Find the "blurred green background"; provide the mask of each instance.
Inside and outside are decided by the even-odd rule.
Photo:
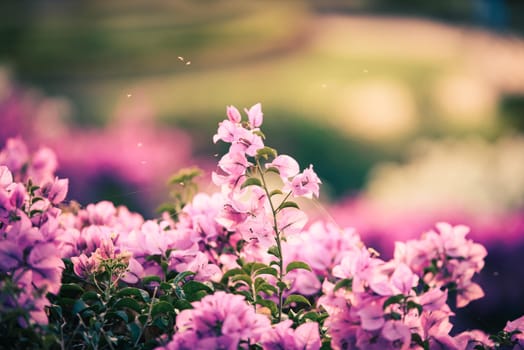
[[[214,162],[225,146],[211,143],[218,122],[225,118],[226,104],[244,108],[261,101],[268,145],[297,158],[303,168],[312,163],[323,181],[322,200],[343,203],[336,209],[325,206],[340,225],[356,227],[366,239],[375,235],[384,245],[392,240],[412,238],[442,219],[472,225],[472,237],[490,244],[484,285],[490,298],[466,315],[475,326],[494,331],[523,313],[522,278],[513,267],[522,265],[524,216],[524,0],[367,0],[254,1],[238,0],[148,0],[34,1],[0,1],[0,147],[10,133],[31,127],[30,137],[43,142],[59,135],[50,146],[58,150],[59,160],[68,167],[72,190],[83,189],[84,203],[106,199],[153,216],[157,193],[167,197],[163,178],[189,160]],[[153,127],[133,122],[124,127],[126,118],[134,120],[137,115],[157,124]],[[147,181],[157,183],[154,192],[148,187]]]
[[[386,160],[401,160],[417,138],[477,135],[489,140],[522,130],[524,107],[524,45],[519,35],[524,31],[523,1],[453,1],[423,2],[411,0],[256,1],[234,0],[167,1],[115,0],[109,1],[9,1],[0,4],[0,61],[21,83],[39,88],[45,95],[65,97],[71,106],[70,118],[77,124],[103,126],[127,99],[139,96],[153,109],[158,123],[183,128],[192,135],[195,156],[217,153],[211,137],[228,104],[244,108],[261,101],[265,114],[265,130],[271,144],[281,151],[295,155],[304,167],[312,162],[326,184],[325,189],[331,197],[337,198],[362,188],[374,164]]]

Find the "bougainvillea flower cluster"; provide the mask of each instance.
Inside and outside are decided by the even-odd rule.
[[[19,348],[148,349],[490,349],[522,348],[523,317],[510,322],[498,333],[489,335],[480,330],[454,331],[453,316],[471,302],[484,296],[483,288],[473,280],[481,272],[487,252],[483,246],[467,238],[469,228],[438,222],[418,239],[396,243],[392,260],[382,259],[375,249],[365,246],[355,229],[341,227],[321,218],[311,223],[298,201],[318,198],[321,181],[311,165],[302,169],[296,160],[268,146],[261,128],[264,117],[260,103],[245,110],[246,121],[237,107],[229,106],[213,140],[230,145],[212,176],[215,192],[195,192],[196,169],[183,170],[170,180],[179,189],[170,205],[164,206],[159,218],[148,220],[124,207],[106,201],[80,206],[72,201],[65,201],[69,182],[54,175],[58,162],[51,150],[43,148],[31,154],[21,139],[10,139],[0,154],[0,327],[1,340]]]

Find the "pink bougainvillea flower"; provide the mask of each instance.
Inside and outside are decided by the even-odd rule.
[[[54,174],[58,165],[57,157],[55,153],[50,149],[46,147],[42,147],[34,153],[31,159],[31,165],[28,169],[28,177],[32,179],[33,182],[37,184],[41,184],[51,180],[55,177]]]
[[[244,153],[239,152],[231,153],[231,152],[225,154],[219,161],[218,165],[224,172],[233,177],[238,177],[245,174],[246,168],[252,164],[246,158]]]
[[[64,268],[64,264],[60,257],[56,255],[57,250],[54,243],[46,243],[44,244],[38,244],[34,246],[30,253],[28,257],[28,262],[33,269],[41,271],[41,270],[52,269],[57,267]]]
[[[512,321],[508,321],[505,327],[504,326],[504,331],[511,333],[513,333],[511,337],[512,341],[516,342],[515,347],[512,349],[522,349],[524,346],[524,316],[522,316]]]
[[[252,157],[255,156],[258,150],[263,148],[264,144],[262,138],[258,135],[247,129],[241,128],[238,132],[237,138],[232,142],[230,149],[230,153],[240,152]]]
[[[140,263],[135,259],[130,257],[129,262],[128,268],[127,270],[121,278],[121,280],[127,283],[132,284],[137,283],[140,279],[140,278],[144,276],[144,268],[141,263]]]
[[[220,291],[212,295],[205,296],[201,301],[192,303],[194,309],[184,310],[178,315],[176,321],[176,332],[172,340],[164,349],[185,348],[176,346],[174,348],[171,344],[188,344],[187,339],[191,340],[194,349],[199,344],[197,348],[222,349],[237,349],[241,340],[253,345],[260,340],[263,334],[271,331],[270,321],[266,316],[255,313],[254,309],[247,304],[243,296],[230,294]]]
[[[1,165],[0,168],[0,187],[6,187],[12,183],[13,182],[13,178],[12,174],[7,166]]]
[[[229,120],[234,123],[240,123],[241,119],[241,115],[237,108],[233,106],[227,106],[226,110],[226,114],[227,114]]]
[[[459,308],[467,306],[471,301],[476,300],[482,298],[485,294],[481,287],[476,283],[470,282],[459,286],[457,292],[457,299],[456,304]]]
[[[238,225],[237,228],[238,232],[242,235],[242,237],[248,244],[252,244],[266,248],[266,249],[275,244],[274,234],[275,235],[273,227],[271,224],[271,218],[264,213],[261,213],[256,216],[248,216],[245,221]]]
[[[442,291],[440,288],[433,288],[422,294],[419,298],[419,303],[425,311],[436,311],[438,310],[449,311],[449,308],[446,303],[447,302],[448,292],[447,290]]]
[[[298,174],[300,170],[297,161],[293,158],[287,155],[278,155],[272,162],[265,164],[266,168],[276,168],[279,172],[280,176],[285,180],[290,179],[288,178],[293,177]]]
[[[382,296],[389,296],[401,294],[406,295],[410,295],[414,294],[413,287],[417,285],[418,281],[418,276],[414,274],[408,266],[402,263],[397,265],[390,277],[386,272],[386,271],[391,268],[389,263],[383,265],[383,269],[377,269],[375,274],[370,275],[369,282],[370,288],[376,293]]]
[[[21,263],[23,259],[22,255],[24,251],[18,246],[17,242],[6,240],[0,240],[0,271],[9,271],[14,269]]]
[[[409,328],[404,324],[401,321],[389,320],[384,325],[382,329],[382,336],[393,343],[399,343],[403,345],[399,348],[402,350],[409,349],[411,340],[411,333]]]
[[[315,322],[307,322],[299,326],[294,330],[292,327],[292,320],[285,320],[273,326],[272,330],[263,334],[261,342],[264,350],[278,350],[282,349],[291,350],[316,350],[320,349],[321,344],[319,332],[319,325]]]
[[[69,181],[68,179],[59,179],[57,176],[53,181],[49,181],[43,184],[40,190],[40,192],[44,197],[48,198],[50,202],[54,204],[58,204],[62,202],[66,198],[68,189],[68,185]]]
[[[384,312],[382,306],[378,303],[372,303],[367,305],[363,308],[358,311],[358,314],[360,317],[362,329],[370,331],[378,330],[378,329],[382,328],[385,322],[384,316]]]
[[[249,122],[252,128],[258,128],[262,125],[263,121],[263,114],[261,109],[261,105],[262,104],[258,103],[254,105],[248,110],[246,107],[245,112],[247,113]]]
[[[19,173],[24,165],[29,161],[29,153],[27,147],[21,138],[11,138],[7,140],[4,149],[0,151],[0,165],[4,165],[8,167],[12,173]]]
[[[97,270],[99,263],[93,256],[88,257],[86,254],[83,253],[79,256],[71,257],[71,261],[73,264],[73,269],[76,275],[82,278],[86,278],[90,276],[93,272]]]
[[[300,233],[306,224],[308,219],[307,215],[301,210],[295,208],[289,207],[281,210],[277,215],[278,229],[286,235],[291,235]]]
[[[454,337],[455,342],[457,345],[458,349],[471,350],[475,350],[480,345],[490,348],[494,347],[493,341],[489,337],[489,335],[479,330],[472,330],[470,331],[466,331],[459,334]]]
[[[319,185],[322,183],[314,171],[311,164],[310,167],[305,169],[303,172],[297,175],[289,182],[285,184],[284,189],[287,191],[291,191],[294,196],[299,197],[303,196],[310,199],[314,196],[319,197]]]
[[[219,123],[217,133],[213,137],[213,142],[216,143],[221,140],[227,143],[231,143],[240,138],[238,134],[243,133],[244,128],[236,123],[229,120],[225,120]]]
[[[10,195],[10,203],[13,208],[15,208],[20,209],[25,203],[29,196],[24,185],[21,183],[15,183],[11,190]]]

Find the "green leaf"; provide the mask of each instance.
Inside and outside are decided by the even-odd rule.
[[[174,306],[169,303],[165,301],[160,301],[156,303],[152,307],[151,311],[151,315],[152,317],[156,317],[160,314],[165,314],[174,315],[175,311]]]
[[[337,291],[339,289],[343,288],[347,290],[351,290],[352,286],[352,279],[343,279],[341,280],[335,284],[334,289],[334,291]]]
[[[174,304],[175,308],[179,310],[192,309],[192,305],[186,300],[175,300]]]
[[[247,284],[249,286],[251,286],[252,282],[252,280],[250,277],[250,276],[243,274],[245,275],[236,275],[231,278],[231,281],[234,282],[243,282]]]
[[[203,283],[195,281],[192,280],[185,283],[182,287],[185,293],[187,294],[191,294],[195,293],[199,291],[205,291],[207,295],[207,293],[211,293],[214,291],[209,286]]]
[[[161,264],[162,260],[162,257],[159,255],[149,255],[146,257],[146,261],[153,261],[157,263],[157,264]]]
[[[306,263],[301,261],[293,261],[288,264],[286,268],[286,273],[288,273],[293,270],[299,269],[303,269],[308,271],[312,271],[310,266]]]
[[[298,303],[305,304],[309,306],[311,306],[311,304],[309,300],[303,296],[298,294],[291,294],[285,299],[284,306],[287,306],[292,303]]]
[[[399,295],[392,296],[387,299],[384,303],[383,307],[384,311],[388,306],[392,304],[396,304],[404,300],[405,296],[402,294],[397,294]]]
[[[72,311],[73,315],[75,315],[81,313],[81,312],[89,307],[84,301],[79,299],[80,300],[76,300],[73,306]]]
[[[277,211],[279,211],[285,208],[293,208],[300,209],[297,203],[292,201],[286,201],[282,203],[281,203],[277,209]]]
[[[258,150],[256,156],[258,158],[263,158],[267,160],[270,158],[274,158],[277,156],[277,152],[275,149],[266,146]]]
[[[420,346],[425,350],[429,350],[429,345],[428,341],[423,341],[422,337],[417,333],[412,333],[411,336],[411,341],[416,344]]]
[[[173,283],[176,284],[180,283],[182,281],[187,277],[194,275],[195,275],[195,272],[189,271],[185,271],[175,275],[177,276],[173,279]]]
[[[303,319],[306,320],[310,320],[316,322],[322,322],[328,316],[326,312],[326,314],[320,313],[316,311],[309,311],[303,315]]]
[[[176,213],[176,207],[171,203],[166,203],[163,203],[158,206],[155,211],[161,214],[161,213],[166,212],[170,214],[171,215],[175,215]]]
[[[281,281],[277,281],[277,287],[281,290],[285,290],[289,288],[288,284],[284,283],[286,282]]]
[[[143,310],[142,309],[139,303],[135,300],[131,298],[122,298],[115,303],[113,307],[117,309],[127,308],[135,311],[139,313]]]
[[[31,210],[29,214],[30,217],[32,217],[37,214],[42,214],[43,212],[43,210],[39,210],[35,209],[36,210]]]
[[[267,265],[262,263],[256,262],[252,262],[248,263],[243,266],[243,270],[249,275],[253,274],[255,271],[260,269],[268,267]]]
[[[87,301],[99,301],[100,299],[100,298],[99,294],[93,291],[86,291],[82,296],[82,300]]]
[[[256,276],[263,275],[271,275],[276,277],[278,276],[278,272],[275,268],[271,267],[268,266],[268,267],[261,268],[255,271],[254,275]]]
[[[277,288],[274,286],[268,283],[262,278],[258,277],[255,281],[255,289],[256,293],[263,292],[269,295],[272,295],[278,292]]]
[[[272,255],[278,258],[279,260],[281,257],[277,246],[276,245],[271,247],[270,247],[267,252]]]
[[[272,315],[276,316],[278,313],[278,307],[276,303],[274,301],[262,299],[257,299],[256,304],[266,307],[271,311]]]
[[[265,139],[266,138],[264,134],[261,130],[253,130],[252,133],[259,136],[263,139]]]
[[[170,283],[165,282],[161,282],[160,285],[160,289],[165,292],[168,293],[174,288],[174,285]]]
[[[236,244],[236,248],[235,246],[237,252],[240,252],[243,248],[246,243],[246,241],[242,239],[239,239]]]
[[[390,315],[393,320],[400,320],[402,317],[400,313],[395,312],[391,312]]]
[[[418,304],[411,300],[410,299],[407,303],[407,306],[408,310],[413,309],[417,309],[420,316],[422,313],[423,309],[422,305]]]
[[[116,296],[121,297],[135,296],[140,298],[141,300],[145,302],[149,302],[150,298],[148,293],[145,291],[138,288],[131,287],[127,287],[120,290],[116,293]]]
[[[272,191],[271,191],[269,195],[271,197],[275,196],[276,195],[283,195],[283,192],[281,190],[277,189],[276,189]],[[271,169],[270,167],[268,170],[268,172],[270,168]]]
[[[80,286],[78,284],[72,283],[65,283],[67,284],[62,284],[59,295],[64,296],[68,296],[72,297],[84,293],[84,289]]]
[[[150,275],[152,276],[146,276],[142,278],[142,282],[145,286],[146,285],[153,283],[159,283],[159,285],[162,281],[162,280],[159,276],[155,275]]]
[[[201,169],[200,169],[196,167],[192,167],[188,168],[183,168],[173,175],[171,177],[168,182],[170,184],[184,184],[190,182],[196,177],[201,175],[202,173]]]
[[[31,204],[33,204],[39,201],[41,201],[44,199],[41,197],[33,197],[31,200]]]
[[[203,290],[200,290],[193,293],[187,295],[186,297],[188,301],[192,302],[196,301],[200,301],[203,297],[207,296],[209,294],[207,292]]]
[[[141,330],[139,326],[135,323],[129,323],[127,326],[128,329],[131,334],[131,339],[133,343],[137,343],[141,334]]]
[[[128,323],[129,319],[128,316],[125,311],[119,310],[115,311],[111,311],[107,313],[107,317],[110,318],[118,318],[122,320],[126,323]]]
[[[222,279],[225,281],[226,280],[232,276],[239,275],[244,275],[245,273],[245,271],[243,269],[239,268],[234,268],[225,272]]]
[[[254,185],[257,186],[262,187],[262,183],[261,182],[258,178],[252,177],[245,180],[245,182],[241,185],[241,189],[245,188],[246,187]]]
[[[266,172],[272,172],[278,174],[280,174],[280,172],[278,168],[274,167],[268,167],[266,170]],[[278,189],[277,191],[279,191]]]

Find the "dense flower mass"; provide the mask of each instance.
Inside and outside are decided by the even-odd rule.
[[[46,293],[58,293],[60,289],[62,272],[64,265],[59,249],[59,238],[63,232],[58,222],[61,210],[57,207],[66,197],[68,184],[67,179],[59,179],[54,176],[56,165],[56,156],[48,149],[42,148],[31,156],[21,139],[10,139],[5,147],[0,153],[0,272],[2,277],[0,281],[0,298],[3,310],[15,312],[20,309],[26,311],[18,316],[19,325],[26,326],[30,323],[46,324],[48,320],[44,308],[50,304],[46,297]]]
[[[267,146],[262,130],[263,114],[259,103],[245,110],[247,121],[236,107],[229,106],[213,140],[230,144],[227,153],[221,157],[212,178],[217,190],[213,193],[192,192],[196,171],[182,171],[170,181],[181,188],[159,218],[151,220],[107,201],[80,206],[74,202],[65,203],[69,180],[55,177],[58,160],[51,150],[42,148],[31,154],[21,139],[9,139],[0,156],[0,343],[10,342],[15,348],[162,349],[466,349],[517,349],[523,346],[524,321],[522,317],[510,322],[498,333],[489,335],[480,330],[454,331],[453,317],[463,307],[484,295],[482,287],[472,280],[482,270],[487,252],[483,246],[466,238],[470,230],[465,226],[440,223],[417,239],[396,243],[393,259],[383,259],[375,249],[367,247],[354,229],[340,227],[321,218],[311,223],[297,201],[318,197],[321,181],[311,165],[301,171],[298,161]]]
[[[245,301],[244,297],[223,292],[216,292],[215,294],[204,297],[200,302],[193,303],[193,309],[183,311],[178,315],[176,326],[178,331],[171,342],[166,345],[165,349],[229,349],[248,348],[259,341],[263,335],[272,329],[268,318],[255,312]]]

